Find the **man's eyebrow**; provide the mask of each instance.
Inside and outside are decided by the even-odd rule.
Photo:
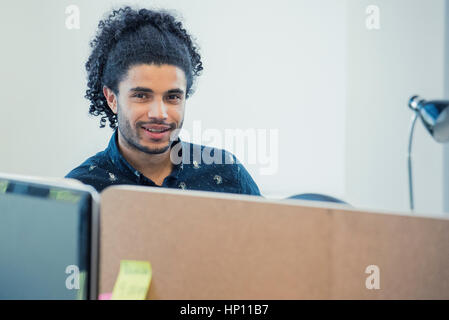
[[[183,96],[184,92],[182,89],[176,88],[177,89],[172,89],[167,91],[167,94],[182,94]]]
[[[135,88],[131,88],[130,91],[135,92],[144,92],[153,93],[155,92],[151,89],[146,87],[133,87]],[[184,92],[183,90],[179,88],[174,88],[176,89],[171,89],[166,92],[168,94],[184,94]]]
[[[137,92],[146,92],[153,93],[154,91],[152,89],[144,87],[133,87],[135,88],[131,88],[130,91]]]

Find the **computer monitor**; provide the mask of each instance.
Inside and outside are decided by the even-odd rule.
[[[61,182],[57,183],[3,174],[0,175],[0,299],[96,299],[98,292],[98,240],[99,196],[93,188],[83,185],[75,186]]]

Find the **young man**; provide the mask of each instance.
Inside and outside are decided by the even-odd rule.
[[[126,184],[259,195],[260,191],[248,172],[234,155],[224,150],[188,143],[181,140],[178,135],[183,123],[186,100],[192,92],[192,84],[203,68],[200,56],[190,36],[178,21],[168,13],[143,9],[137,11],[126,7],[112,12],[107,19],[100,22],[97,35],[91,43],[92,51],[86,65],[88,77],[88,89],[85,96],[90,100],[90,115],[101,116],[100,127],[104,127],[107,120],[114,131],[107,148],[93,156],[67,174],[65,178],[73,178],[92,186],[100,192],[109,185]]]

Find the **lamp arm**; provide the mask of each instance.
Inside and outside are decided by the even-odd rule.
[[[411,156],[412,148],[413,135],[416,122],[416,121],[418,117],[418,112],[419,111],[415,110],[412,116],[409,135],[409,140],[407,157],[408,163],[408,176],[409,188],[409,192],[410,210],[413,211],[414,209],[413,186],[412,173],[412,160]]]

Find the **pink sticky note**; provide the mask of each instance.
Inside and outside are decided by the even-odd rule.
[[[101,300],[111,300],[112,294],[113,293],[103,293],[99,295],[98,299]]]

